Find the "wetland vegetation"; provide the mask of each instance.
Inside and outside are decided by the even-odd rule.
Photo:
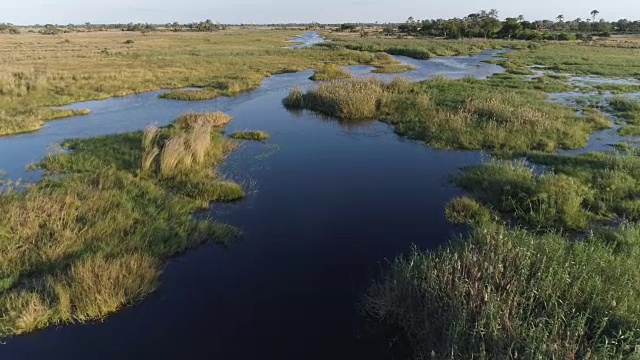
[[[502,86],[506,79],[498,77],[490,80],[450,80],[439,78],[413,84],[399,77],[388,84],[372,78],[359,78],[347,81],[336,81],[323,83],[303,93],[297,88],[283,101],[289,108],[305,108],[346,120],[379,119],[392,125],[397,133],[421,141],[430,146],[442,148],[501,150],[517,151],[532,150],[552,151],[559,148],[570,149],[583,147],[592,132],[611,126],[611,121],[596,110],[591,110],[583,116],[577,115],[573,109],[546,101],[546,94],[540,91]]]
[[[577,85],[571,81],[576,74],[640,79],[640,41],[608,37],[612,31],[636,24],[574,21],[536,24],[519,19],[497,20],[497,12],[481,12],[462,19],[413,21],[397,26],[341,27],[326,35],[334,40],[308,49],[287,50],[283,43],[300,30],[262,30],[232,29],[210,22],[174,27],[171,33],[133,24],[121,32],[44,34],[56,30],[50,26],[38,34],[0,28],[3,51],[0,84],[0,135],[38,129],[45,120],[88,112],[55,108],[71,102],[122,95],[163,88],[173,89],[160,97],[178,100],[203,100],[234,95],[254,88],[268,75],[317,68],[311,79],[322,81],[305,91],[296,86],[283,101],[285,108],[310,110],[346,121],[380,120],[390,125],[397,134],[439,149],[486,150],[499,157],[462,170],[450,180],[467,194],[452,200],[441,211],[466,234],[435,250],[415,249],[398,259],[373,283],[363,298],[362,311],[374,330],[417,359],[638,359],[640,334],[640,152],[631,144],[610,152],[593,152],[575,156],[557,154],[558,150],[584,148],[593,134],[620,122],[620,135],[640,135],[640,102],[623,94],[637,91],[640,84],[609,83]],[[52,325],[97,320],[144,297],[155,289],[166,260],[205,241],[225,242],[237,235],[239,230],[211,219],[195,220],[194,213],[215,201],[236,201],[246,196],[242,187],[217,173],[218,166],[239,143],[230,139],[265,141],[271,136],[263,131],[235,131],[227,137],[221,131],[233,118],[221,112],[188,112],[167,127],[65,142],[63,151],[48,156],[35,166],[46,173],[37,184],[0,183],[0,246],[0,338],[24,333]],[[390,55],[402,55],[417,59],[466,55],[484,50],[512,48],[499,62],[508,72],[481,79],[450,80],[439,76],[416,84],[400,76],[388,82],[367,77],[354,77],[340,65],[355,64],[371,65],[379,73],[406,72],[413,67],[398,62]],[[588,101],[564,104],[549,101],[549,94],[577,91],[607,94],[604,106]]]
[[[137,301],[156,288],[163,262],[178,253],[207,241],[224,242],[234,237],[238,231],[232,227],[212,221],[197,221],[192,214],[213,201],[234,201],[242,198],[245,194],[240,186],[217,175],[214,169],[236,145],[227,140],[211,123],[201,121],[196,123],[178,124],[164,128],[150,128],[145,131],[80,140],[69,140],[63,145],[71,151],[52,155],[37,165],[48,173],[40,182],[22,189],[6,184],[0,199],[0,242],[3,248],[0,265],[0,337],[32,331],[51,325],[100,319],[126,305]]]

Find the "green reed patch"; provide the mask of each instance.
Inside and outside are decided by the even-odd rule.
[[[501,86],[506,80],[502,78],[488,81],[470,79],[452,80],[437,78],[415,84],[399,79],[387,83],[371,78],[357,78],[352,80],[331,81],[320,84],[303,94],[299,89],[294,89],[284,101],[286,106],[292,108],[305,108],[345,120],[379,119],[392,125],[397,133],[438,148],[480,149],[522,151],[535,149],[550,152],[559,148],[569,149],[584,146],[592,132],[611,126],[610,120],[597,111],[589,111],[584,116],[576,115],[573,109],[546,101],[546,94],[539,91],[505,89]],[[511,80],[515,87],[525,82],[521,80]]]
[[[394,339],[392,345],[405,347],[415,359],[613,359],[635,359],[640,341],[640,299],[636,295],[640,288],[640,238],[637,225],[592,235],[579,242],[572,242],[558,232],[536,235],[520,229],[510,229],[486,221],[482,226],[474,227],[468,238],[457,240],[450,246],[434,252],[413,251],[409,256],[397,259],[389,271],[368,290],[363,305],[363,312],[382,334]]]

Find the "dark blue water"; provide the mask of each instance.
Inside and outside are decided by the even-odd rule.
[[[480,153],[435,150],[397,136],[386,125],[378,122],[344,123],[303,112],[293,113],[282,108],[281,101],[294,85],[310,86],[309,72],[271,76],[256,90],[236,97],[197,102],[184,102],[158,98],[158,92],[72,105],[73,108],[91,108],[91,115],[52,122],[36,133],[0,138],[0,165],[11,177],[37,178],[23,169],[26,163],[40,159],[50,145],[69,137],[86,137],[141,129],[152,123],[167,124],[183,112],[221,110],[236,117],[226,131],[242,129],[266,130],[273,136],[267,143],[248,143],[231,155],[222,170],[223,174],[246,185],[251,194],[243,201],[228,205],[214,204],[207,215],[240,228],[244,233],[241,239],[227,247],[204,245],[168,263],[159,290],[139,304],[124,310],[99,323],[52,328],[7,340],[5,345],[0,345],[0,359],[214,359],[387,359],[385,344],[362,339],[357,306],[363,291],[386,263],[415,244],[422,248],[434,248],[446,242],[453,230],[444,218],[444,204],[460,192],[447,184],[447,178],[461,168],[481,162]],[[415,72],[404,74],[415,80],[441,74],[452,77],[475,76],[483,77],[502,68],[480,62],[489,54],[475,57],[447,58],[423,61]]]

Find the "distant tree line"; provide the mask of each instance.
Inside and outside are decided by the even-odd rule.
[[[411,17],[405,23],[394,26],[387,25],[384,29],[385,34],[397,33],[411,35],[443,37],[452,39],[477,37],[532,40],[569,40],[584,39],[592,35],[609,36],[613,33],[640,33],[640,21],[631,21],[624,19],[612,22],[596,19],[600,12],[594,9],[585,20],[579,18],[574,20],[566,21],[563,15],[558,15],[554,21],[549,20],[527,21],[522,15],[515,18],[507,18],[502,21],[498,19],[498,11],[493,9],[489,11],[483,10],[477,13],[470,14],[463,18],[427,20],[418,21]]]
[[[0,23],[0,33],[19,34],[20,32],[21,31],[17,27],[12,24],[8,23]]]

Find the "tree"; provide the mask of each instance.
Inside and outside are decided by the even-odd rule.
[[[497,19],[498,15],[498,11],[496,9],[492,9],[488,12],[482,10],[479,17],[480,21],[479,26],[484,35],[485,39],[490,35],[500,30],[501,26],[501,22]]]
[[[500,37],[505,38],[511,39],[514,35],[522,30],[522,26],[521,25],[516,18],[507,18],[504,22],[502,26],[502,27],[498,33]]]
[[[590,14],[592,17],[592,21],[595,22],[595,18],[599,15],[600,12],[597,10],[592,10]]]
[[[558,15],[556,18],[557,22],[562,23],[564,20],[564,15]]]

